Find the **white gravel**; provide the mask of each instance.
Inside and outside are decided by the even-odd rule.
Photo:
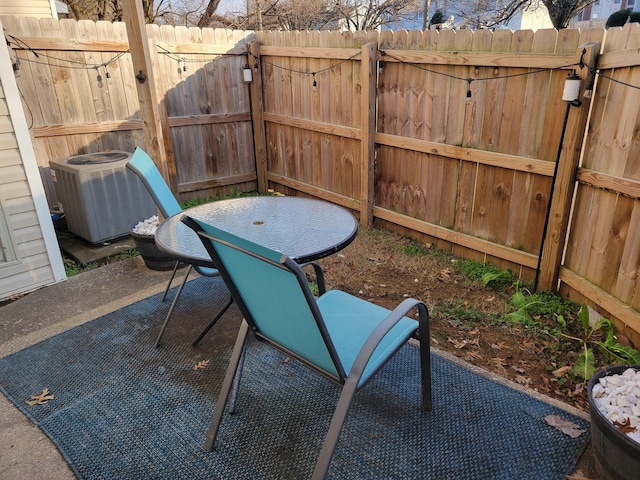
[[[144,220],[140,221],[133,227],[132,232],[141,235],[154,235],[159,223],[158,215],[153,216],[148,218]]]
[[[628,437],[640,444],[640,432],[638,428],[640,424],[640,372],[633,368],[628,368],[621,374],[610,375],[599,378],[599,383],[595,384],[592,390],[592,397],[596,406],[611,423],[628,426],[634,430],[627,433]]]

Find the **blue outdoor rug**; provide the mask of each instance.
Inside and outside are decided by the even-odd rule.
[[[240,319],[235,306],[195,349],[189,344],[224,299],[225,289],[218,279],[197,279],[187,285],[159,349],[152,347],[168,305],[154,296],[0,359],[0,390],[52,439],[80,479],[309,479],[340,392],[339,387],[257,342],[250,343],[236,415],[225,415],[213,453],[206,452],[202,447]],[[572,471],[589,440],[588,422],[432,354],[434,410],[423,413],[420,409],[419,356],[417,347],[407,344],[364,390],[358,394],[340,439],[329,473],[329,479],[561,479]],[[574,439],[545,422],[546,415],[557,415],[576,424],[584,433]],[[56,397],[43,405],[27,405],[30,396],[40,394],[45,387]]]

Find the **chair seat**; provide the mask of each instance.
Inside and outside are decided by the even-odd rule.
[[[207,277],[214,277],[219,276],[219,273],[217,269],[213,268],[198,266],[194,266],[194,269],[201,275]]]
[[[335,347],[337,353],[348,376],[357,355],[371,332],[392,312],[385,308],[338,290],[332,290],[318,298],[317,303]],[[411,337],[418,327],[418,321],[404,316],[389,332],[375,350],[365,369],[358,386],[363,385],[390,357],[397,350]]]

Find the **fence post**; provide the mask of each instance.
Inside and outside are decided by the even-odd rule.
[[[553,190],[550,194],[549,219],[541,255],[537,286],[538,290],[557,290],[558,273],[567,237],[568,226],[576,177],[590,106],[590,99],[583,98],[581,107],[571,109],[568,119],[561,153],[558,159],[557,172]],[[594,68],[600,48],[600,43],[588,43],[578,47],[577,54],[585,65],[576,72],[582,79],[581,95],[591,75],[587,66]]]
[[[374,188],[375,166],[375,146],[377,75],[376,63],[377,59],[377,43],[371,42],[362,45],[361,64],[361,171],[360,212],[360,222],[363,227],[370,227],[373,223]]]
[[[166,108],[160,108],[158,104],[165,105],[164,101],[159,102],[151,59],[151,50],[147,36],[141,2],[122,2],[123,16],[124,16],[134,72],[137,72],[137,89],[140,105],[140,114],[143,124],[145,147],[148,153],[163,174],[174,194],[178,195],[177,177],[170,136]]]
[[[251,113],[253,128],[253,137],[258,191],[261,193],[266,193],[268,188],[268,168],[266,144],[266,137],[263,114],[263,87],[262,70],[260,67],[260,47],[257,41],[249,42],[248,49],[247,64],[252,69],[253,75],[253,80],[250,84],[250,93]]]

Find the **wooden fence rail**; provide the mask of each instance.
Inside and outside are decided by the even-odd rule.
[[[537,279],[542,289],[559,289],[567,296],[592,304],[615,321],[636,344],[640,344],[640,242],[640,142],[638,32],[633,24],[620,29],[449,32],[239,32],[195,28],[146,26],[153,72],[157,82],[158,102],[166,111],[175,166],[177,191],[184,200],[230,191],[274,188],[287,194],[318,196],[356,211],[363,225],[377,224],[463,255],[513,269],[524,279]],[[135,75],[123,24],[2,18],[14,58],[20,58],[18,78],[40,164],[45,170],[49,160],[85,152],[145,145]],[[582,98],[581,108],[568,107],[562,100],[565,77],[574,70],[584,80],[582,89],[594,82],[592,98]],[[245,84],[241,70],[250,67],[254,81]]]

